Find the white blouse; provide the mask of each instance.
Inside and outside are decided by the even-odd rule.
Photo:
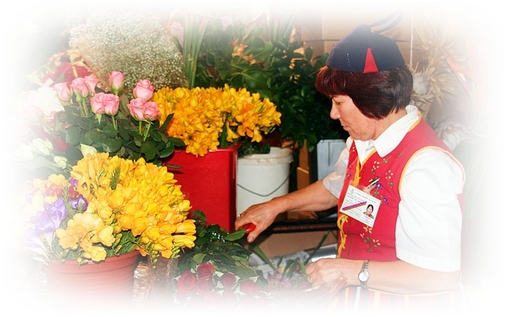
[[[415,155],[406,167],[400,191],[401,201],[399,205],[399,212],[396,228],[396,247],[397,257],[406,262],[426,269],[449,272],[460,270],[462,214],[457,195],[463,192],[464,174],[461,166],[446,153],[438,149],[429,148],[421,151]],[[419,117],[418,108],[408,105],[407,110],[408,114],[393,124],[375,140],[364,141],[354,140],[361,162],[375,149],[381,157],[386,156],[396,147]],[[332,173],[325,177],[322,181],[324,185],[335,197],[339,197],[342,187],[349,154],[348,150],[351,146],[353,140],[349,137],[346,142],[346,147],[341,153]]]

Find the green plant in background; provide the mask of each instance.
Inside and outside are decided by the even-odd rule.
[[[328,54],[314,57],[312,48],[307,47],[302,54],[303,43],[292,38],[295,20],[295,14],[275,17],[266,26],[250,25],[237,21],[225,28],[220,20],[213,20],[205,34],[198,62],[198,71],[196,77],[196,85],[204,87],[221,87],[226,83],[235,88],[244,88],[268,98],[275,103],[282,114],[282,125],[278,128],[281,138],[299,147],[306,141],[310,152],[320,139],[334,139],[346,137],[338,122],[330,119],[329,114],[331,101],[317,92],[314,82],[317,71],[325,65]]]
[[[206,30],[198,59],[198,66],[195,81],[196,85],[202,87],[221,87],[226,84],[234,88],[244,88],[268,98],[277,106],[277,110],[282,114],[282,122],[276,132],[283,143],[292,144],[294,161],[291,165],[291,171],[295,171],[299,162],[299,149],[306,144],[308,151],[312,151],[320,139],[345,139],[347,135],[338,122],[329,117],[331,103],[329,99],[317,92],[315,85],[315,77],[319,69],[325,65],[328,54],[313,57],[313,48],[304,48],[303,43],[293,38],[296,14],[281,13],[260,24],[256,21],[249,23],[237,21],[225,28],[220,19],[213,19]],[[239,152],[240,156],[255,153],[267,153],[270,145],[265,142],[260,145],[252,144],[243,144]],[[294,190],[296,186],[295,172],[291,173],[290,190]]]

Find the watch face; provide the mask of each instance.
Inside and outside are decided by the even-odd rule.
[[[368,271],[363,271],[359,273],[358,277],[360,281],[365,282],[369,279],[369,275]]]

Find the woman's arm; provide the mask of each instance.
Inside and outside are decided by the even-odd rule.
[[[454,289],[458,283],[460,276],[460,271],[448,272],[442,272],[424,269],[402,261],[385,262],[370,261],[368,267],[370,277],[367,283],[367,287],[373,289],[396,293],[407,294],[440,292]],[[358,275],[364,262],[360,260],[336,259],[321,259],[309,265],[306,270],[309,280],[315,288],[317,286],[331,289],[346,286],[360,286]]]
[[[246,224],[253,223],[256,227],[247,237],[247,241],[251,243],[255,240],[257,236],[273,223],[275,219],[279,214],[287,211],[291,212],[310,211],[321,211],[326,210],[336,205],[338,200],[326,188],[320,180],[302,189],[290,193],[286,195],[274,198],[267,202],[258,204],[251,206],[236,219],[235,227],[240,228]]]

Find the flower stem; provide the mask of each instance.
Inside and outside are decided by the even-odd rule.
[[[145,127],[145,131],[143,132],[145,132],[143,137],[143,141],[147,141],[146,140],[149,134],[150,128],[152,123],[151,122],[147,122]]]
[[[116,117],[115,119],[115,115],[111,115],[113,126],[116,132],[117,130],[118,132]]]
[[[89,112],[85,98],[81,97],[79,102],[81,106],[81,112],[84,117],[88,117],[90,113]]]

